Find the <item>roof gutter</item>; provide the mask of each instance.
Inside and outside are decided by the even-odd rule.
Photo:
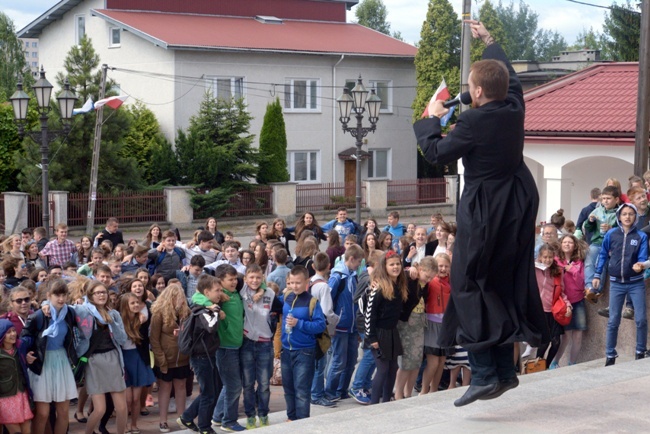
[[[333,105],[332,112],[332,154],[331,156],[332,160],[331,164],[332,170],[332,178],[331,182],[336,182],[336,133],[337,129],[336,116],[336,104]],[[332,101],[336,101],[337,98],[336,93],[336,67],[345,59],[345,54],[341,54],[341,56],[337,63],[333,65],[332,70]]]
[[[525,136],[539,136],[577,138],[634,138],[635,134],[632,132],[569,132],[547,131],[525,131]]]

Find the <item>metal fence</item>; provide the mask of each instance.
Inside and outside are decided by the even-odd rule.
[[[254,216],[257,215],[268,215],[273,213],[272,188],[268,186],[259,186],[252,189],[235,192],[233,197],[231,198],[229,207],[224,213],[224,217]]]
[[[162,222],[166,220],[166,202],[163,190],[147,190],[145,191],[123,191],[116,194],[104,193],[98,193],[95,208],[95,223],[103,224],[110,217],[116,217],[120,223],[132,223],[157,221]],[[69,193],[68,198],[68,226],[85,226],[87,221],[88,207],[88,193]]]
[[[340,182],[338,183],[308,184],[299,184],[296,188],[296,210],[300,213],[308,211],[331,210],[335,210],[342,206],[349,208],[356,208],[356,194],[355,183],[350,183]],[[361,207],[366,207],[366,191],[365,184],[362,184],[361,191]]]
[[[5,230],[5,211],[4,213],[5,207],[4,198],[4,194],[0,194],[0,234],[4,234]]]
[[[448,199],[447,188],[447,182],[445,178],[430,178],[426,179],[404,180],[388,181],[388,206],[427,204],[440,203],[446,203]]]
[[[30,195],[28,202],[28,227],[32,228],[39,227],[43,225],[42,213],[42,195]],[[53,234],[53,218],[55,210],[55,206],[53,201],[49,201],[50,213],[50,228],[49,232]],[[17,228],[18,230],[22,230],[22,228]]]

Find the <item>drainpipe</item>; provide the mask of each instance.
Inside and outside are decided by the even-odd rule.
[[[332,161],[331,168],[332,178],[331,182],[336,182],[336,141],[337,121],[336,114],[337,106],[336,101],[337,97],[336,92],[336,67],[345,59],[345,54],[342,54],[340,58],[337,63],[333,66],[332,77],[332,100],[334,104],[332,111]]]

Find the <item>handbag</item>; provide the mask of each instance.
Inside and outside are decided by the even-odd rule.
[[[546,370],[546,360],[542,358],[536,358],[526,361],[524,364],[524,374],[527,374],[537,372],[541,372]]]
[[[561,280],[561,275],[555,278],[553,297],[552,308],[552,313],[554,318],[556,322],[563,326],[566,326],[570,324],[572,317],[572,312],[567,316],[568,307],[564,300],[560,297],[561,289],[560,278]]]

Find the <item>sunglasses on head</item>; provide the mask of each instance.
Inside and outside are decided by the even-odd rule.
[[[26,297],[22,298],[19,298],[12,300],[13,302],[18,304],[29,303],[31,302],[31,297]]]

